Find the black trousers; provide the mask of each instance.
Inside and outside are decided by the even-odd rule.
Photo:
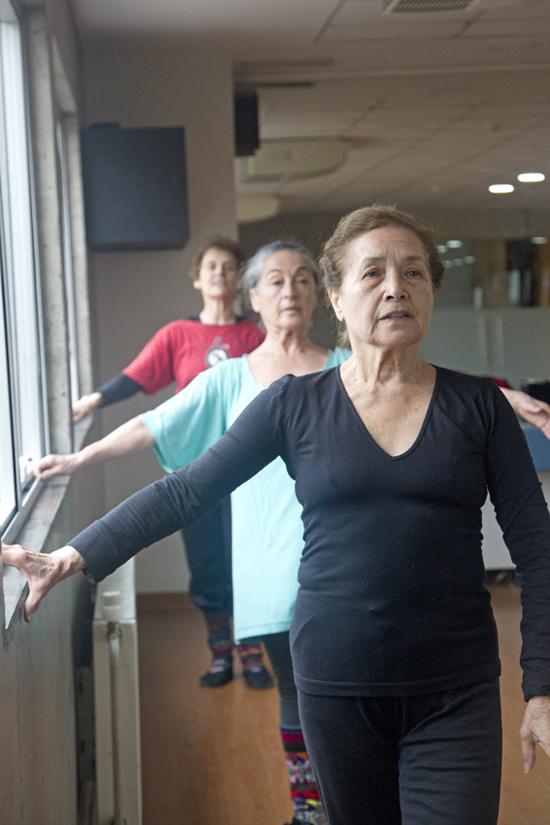
[[[498,680],[424,696],[399,698],[333,697],[309,695],[299,692],[299,707],[306,742],[317,777],[329,825],[497,825],[501,760],[501,722]]]
[[[295,684],[289,642],[289,632],[282,632],[275,634],[271,634],[260,637],[269,656],[276,682],[279,695],[280,717],[280,724],[284,727],[301,727],[298,705],[298,692]]]
[[[232,613],[231,540],[231,518],[230,499],[226,498],[207,512],[190,526],[180,530],[185,544],[186,554],[191,576],[189,594],[193,603],[205,613]]]

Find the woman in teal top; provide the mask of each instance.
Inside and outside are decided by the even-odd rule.
[[[317,268],[308,250],[296,243],[276,242],[262,247],[247,264],[243,278],[253,310],[259,314],[267,332],[264,342],[248,356],[228,360],[198,375],[183,391],[154,410],[127,422],[104,438],[69,456],[48,456],[42,477],[71,473],[86,465],[152,446],[164,470],[173,471],[192,461],[220,438],[251,400],[271,383],[286,374],[301,375],[337,366],[349,357],[349,350],[339,349],[328,351],[310,341],[309,330],[317,298]],[[281,732],[294,810],[293,825],[301,823],[324,824],[325,818],[301,731],[288,639],[288,634],[298,587],[297,572],[303,544],[301,510],[294,492],[294,486],[280,457],[232,493],[232,549],[235,638],[239,640],[262,640],[269,653],[279,688]]]
[[[281,458],[276,459],[232,494],[232,543],[235,639],[242,640],[289,631],[297,588],[297,574],[302,544],[301,508],[294,493],[294,485]],[[139,417],[153,439],[155,452],[165,472],[172,472],[191,462],[220,438],[254,397],[264,389],[253,373],[248,355],[224,362],[201,374],[180,394]],[[349,357],[349,350],[339,348],[329,352],[319,369],[326,369],[339,365]]]

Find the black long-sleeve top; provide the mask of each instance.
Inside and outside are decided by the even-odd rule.
[[[346,393],[338,368],[302,377],[285,377],[260,394],[219,441],[197,461],[137,493],[70,542],[84,556],[90,577],[99,580],[142,548],[185,525],[280,454],[284,459],[303,509],[304,545],[299,574],[300,586],[291,633],[296,683],[303,692],[337,695],[413,695],[450,688],[495,677],[499,671],[496,629],[483,576],[481,510],[488,490],[521,581],[523,608],[523,682],[525,697],[550,693],[550,517],[525,440],[511,408],[493,382],[438,368],[433,396],[417,439],[407,452],[392,458],[373,440]]]

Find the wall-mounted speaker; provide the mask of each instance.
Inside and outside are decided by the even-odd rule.
[[[235,138],[235,153],[237,157],[241,157],[253,155],[260,146],[259,129],[259,120],[258,97],[256,93],[252,92],[238,92],[234,98]]]
[[[181,248],[189,238],[184,128],[122,128],[115,124],[97,124],[83,129],[81,135],[87,239],[91,251],[112,251]]]

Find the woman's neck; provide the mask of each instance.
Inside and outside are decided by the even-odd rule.
[[[218,299],[205,297],[204,301],[204,305],[202,310],[199,315],[200,321],[205,324],[218,325],[234,324],[236,320],[236,315],[233,306],[233,299],[230,300],[222,298]]]
[[[257,383],[264,387],[268,386],[274,381],[286,374],[301,375],[320,370],[325,364],[328,353],[309,339],[307,332],[268,330],[266,338],[259,347],[247,356],[249,367]]]
[[[365,347],[354,348],[352,356],[346,364],[344,368],[351,379],[371,388],[402,384],[411,384],[422,383],[433,370],[428,364],[421,359],[418,346],[412,346],[401,348],[386,349],[378,347],[369,346]]]
[[[271,329],[267,328],[265,340],[256,351],[263,355],[269,355],[270,357],[288,359],[295,356],[297,357],[313,349],[320,349],[317,345],[312,342],[308,335],[308,330],[283,330],[276,328]]]

